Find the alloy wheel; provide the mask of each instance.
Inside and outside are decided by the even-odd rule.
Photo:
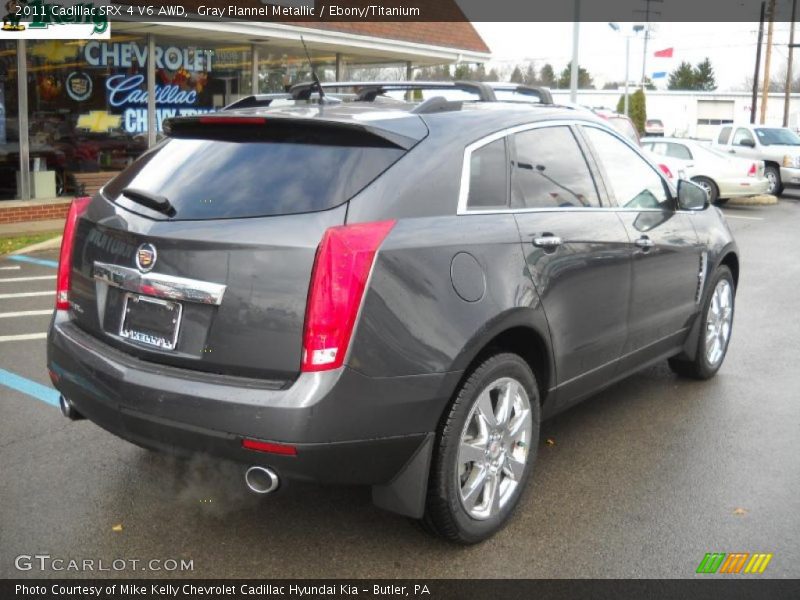
[[[461,435],[456,468],[457,483],[463,508],[473,519],[484,520],[497,515],[513,496],[524,474],[530,448],[532,433],[532,420],[529,396],[522,384],[511,378],[505,377],[492,382],[480,393],[469,414]]]
[[[711,366],[715,366],[722,360],[730,338],[733,315],[733,294],[730,282],[722,278],[715,287],[707,312],[705,345],[706,349],[706,359]]]

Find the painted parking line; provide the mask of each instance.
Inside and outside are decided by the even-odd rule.
[[[14,261],[56,268],[59,266],[57,261],[42,259],[35,258],[23,255],[13,255],[6,258]]]
[[[21,282],[35,281],[44,280],[55,280],[57,276],[53,275],[48,275],[44,276],[36,276],[22,277],[4,278],[0,278],[0,283]]]
[[[0,266],[0,270],[19,270],[22,268],[18,265],[13,265],[15,266]]]
[[[26,297],[30,297],[52,295],[56,294],[54,289],[49,291],[30,292],[10,293],[0,294],[0,299],[21,298]]]
[[[34,340],[45,339],[47,336],[47,332],[41,333],[23,334],[0,336],[0,343],[6,342],[21,341]]]
[[[22,311],[8,312],[0,313],[0,318],[13,318],[35,316],[51,315],[53,313],[53,309],[47,309],[45,310],[34,310]]]
[[[10,388],[33,397],[56,407],[59,405],[59,393],[54,389],[0,368],[0,385]]]

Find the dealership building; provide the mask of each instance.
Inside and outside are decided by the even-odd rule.
[[[61,218],[74,194],[93,191],[157,141],[163,118],[214,111],[247,94],[282,91],[295,82],[309,79],[309,66],[299,37],[305,40],[320,75],[328,79],[408,78],[417,67],[465,62],[482,63],[490,59],[489,49],[470,23],[464,21],[396,23],[380,22],[277,23],[273,22],[185,22],[178,23],[112,22],[110,39],[54,40],[17,40],[12,31],[0,33],[0,223]]]

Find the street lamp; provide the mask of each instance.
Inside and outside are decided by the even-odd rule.
[[[629,82],[629,55],[631,34],[625,34],[625,71],[624,94],[624,114],[629,117],[629,100],[628,96]],[[609,22],[608,24],[611,29],[616,32],[621,32],[620,24]],[[645,26],[641,25],[634,25],[632,29],[634,35],[643,30]]]

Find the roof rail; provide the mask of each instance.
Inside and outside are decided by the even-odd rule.
[[[287,93],[271,93],[267,94],[259,94],[246,96],[235,101],[222,108],[222,110],[228,110],[244,108],[259,107],[267,107],[276,99],[292,99],[291,95]]]
[[[388,91],[441,90],[455,89],[469,92],[478,96],[478,100],[487,102],[497,100],[491,87],[482,82],[467,81],[423,82],[415,81],[379,81],[322,82],[321,87],[326,90],[332,89],[355,88],[359,90],[357,99],[361,101],[373,101],[376,96],[384,94]],[[302,82],[291,87],[289,91],[293,98],[299,100],[307,100],[316,89],[316,82]]]
[[[440,112],[456,111],[461,110],[464,101],[458,101],[448,100],[441,96],[436,96],[425,100],[413,108],[410,112],[416,114],[428,114]]]
[[[518,85],[512,90],[522,95],[537,96],[542,104],[554,104],[553,98],[550,89],[546,87],[531,86],[525,85]]]

